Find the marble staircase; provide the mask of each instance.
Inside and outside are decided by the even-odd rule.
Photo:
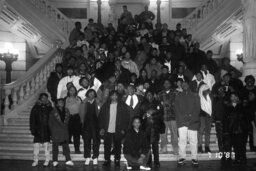
[[[0,131],[0,159],[15,159],[28,160],[32,160],[33,146],[33,138],[30,134],[29,127],[29,115],[33,104],[31,104],[24,110],[18,114],[18,117],[9,119],[8,125],[2,127]],[[215,129],[214,126],[211,131],[210,146],[212,153],[210,154],[199,154],[199,160],[218,160],[218,148]],[[168,153],[160,153],[160,161],[177,161],[177,156],[173,154],[173,152],[171,144],[169,142],[168,147]],[[76,161],[84,161],[83,154],[74,154],[74,148],[72,144],[70,144],[71,153],[72,159]],[[103,141],[100,147],[100,153],[99,160],[104,160],[103,151],[104,153],[103,146]],[[248,152],[247,153],[248,158],[256,158],[256,153]],[[81,144],[80,148],[83,153],[83,142],[81,138]],[[187,150],[188,158],[190,157],[190,153],[188,147]],[[44,159],[43,158],[43,152],[41,152],[40,158]],[[64,158],[61,154],[60,160],[64,160]],[[246,149],[249,151],[249,145]],[[60,153],[63,151],[60,147]],[[170,139],[170,135],[168,138]],[[123,156],[122,159],[123,161]]]

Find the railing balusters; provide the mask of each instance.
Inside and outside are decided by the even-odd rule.
[[[5,89],[5,94],[4,109],[4,114],[6,114],[11,110],[9,109],[10,103],[9,96],[11,95],[11,91],[12,90],[8,89],[6,91]]]
[[[28,99],[30,95],[30,87],[29,80],[26,84],[25,90],[25,94],[24,99]]]
[[[66,33],[66,36],[69,36],[70,30],[69,24],[72,24],[69,21],[71,20],[69,19],[64,15],[56,8],[52,6],[51,5],[48,1],[49,0],[30,0],[31,3],[44,14],[51,20],[56,23],[61,30],[65,33]]]
[[[195,26],[202,20],[208,16],[212,11],[219,7],[224,0],[207,0],[197,8],[189,15],[185,18],[184,18],[182,22],[181,21],[183,27],[186,28],[187,28],[188,31],[190,31],[193,29],[191,28],[196,28]]]
[[[12,110],[15,109],[18,103],[17,91],[19,91],[15,88],[14,87],[13,92],[12,99],[13,103],[11,108]]]
[[[19,95],[19,102],[17,103],[22,104],[23,103],[24,97],[24,86],[22,85],[20,86]]]

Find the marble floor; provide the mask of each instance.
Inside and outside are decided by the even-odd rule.
[[[47,167],[43,167],[41,162],[41,165],[37,167],[32,168],[31,165],[31,161],[17,160],[0,160],[0,171],[126,171],[126,169],[122,163],[120,168],[115,168],[112,163],[112,165],[110,168],[106,168],[102,167],[102,163],[100,162],[98,167],[88,166],[88,167],[83,165],[83,162],[75,162],[75,166],[71,167],[66,167],[62,161],[59,166],[55,168],[51,166]],[[193,168],[190,163],[188,160],[185,166],[179,167],[178,168],[176,162],[161,162],[161,167],[158,169],[152,169],[152,171],[220,171],[224,170],[233,171],[256,171],[256,159],[249,159],[248,162],[247,166],[239,167],[238,166],[227,169],[222,169],[219,161],[200,161],[199,166],[198,168]]]

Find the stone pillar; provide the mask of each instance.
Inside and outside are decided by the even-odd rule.
[[[157,0],[156,4],[157,2],[157,24],[161,24],[161,14],[160,9],[161,11],[160,7],[161,3],[161,0]]]
[[[256,76],[256,11],[256,0],[242,0],[242,4],[244,9],[243,28],[243,59],[245,63],[244,62],[243,71],[243,77],[247,76],[248,75],[252,75]]]
[[[102,24],[101,13],[101,9],[102,1],[101,0],[97,0],[98,8],[98,13],[97,22],[100,26]]]

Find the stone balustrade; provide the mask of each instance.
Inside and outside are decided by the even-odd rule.
[[[191,33],[193,28],[194,29],[195,29],[197,24],[205,18],[211,13],[215,10],[219,8],[224,1],[229,1],[227,0],[206,0],[189,15],[183,19],[181,23],[183,28],[187,28],[187,31]]]
[[[4,95],[5,99],[4,104],[4,115],[6,115],[17,108],[18,106],[23,104],[26,100],[35,95],[38,90],[44,86],[47,81],[48,77],[49,77],[51,72],[54,71],[56,63],[60,63],[62,61],[63,51],[63,50],[55,48],[53,48],[43,57],[27,71],[25,75],[14,82],[3,86]]]
[[[67,36],[69,35],[73,26],[73,24],[71,20],[69,19],[57,9],[57,8],[50,4],[51,3],[47,0],[30,0],[31,3],[39,10],[44,14],[51,20],[58,25],[58,26],[63,32],[67,34]]]

